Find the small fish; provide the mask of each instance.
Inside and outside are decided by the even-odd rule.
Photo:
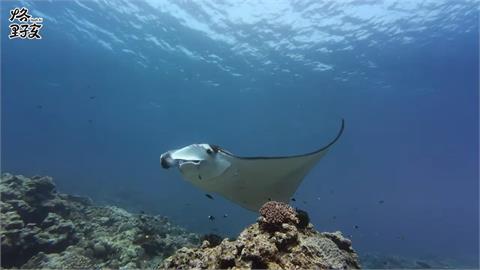
[[[90,124],[94,123],[93,122],[93,120],[89,119],[88,122]]]
[[[334,216],[331,218],[335,220],[335,219],[338,217]]]
[[[291,198],[291,200],[295,202],[297,200],[295,198]]]
[[[37,105],[36,108],[38,109],[42,109],[44,107],[41,105]]]
[[[214,198],[209,194],[205,194],[206,197],[213,200]]]
[[[145,214],[145,211],[144,210],[140,210],[140,214],[143,214],[141,215]]]
[[[214,221],[215,219],[215,217],[211,215],[209,215],[208,218],[210,221]]]
[[[355,229],[359,229],[359,226],[357,225],[354,226]]]
[[[223,217],[226,218],[229,216],[226,214],[224,214]]]
[[[89,99],[93,100],[94,98],[95,100],[96,96],[90,96]]]
[[[307,203],[304,199],[303,202],[302,200],[303,204],[307,204]]]
[[[384,200],[379,200],[378,202],[379,204],[383,204],[384,202]]]

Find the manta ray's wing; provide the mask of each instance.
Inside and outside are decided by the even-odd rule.
[[[225,152],[225,156],[232,165],[226,173],[220,177],[221,181],[217,181],[213,190],[230,200],[252,211],[258,211],[261,206],[266,202],[270,200],[288,202],[298,187],[305,176],[316,163],[326,154],[330,147],[338,140],[342,133],[344,128],[344,119],[342,123],[340,130],[334,140],[324,147],[316,151],[302,155],[282,157],[238,157]]]

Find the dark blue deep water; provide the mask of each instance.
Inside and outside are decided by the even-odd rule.
[[[60,191],[89,196],[100,203],[117,205],[131,210],[163,215],[194,232],[213,232],[234,236],[255,220],[256,215],[218,196],[210,201],[203,192],[182,179],[177,170],[161,170],[158,156],[165,151],[196,143],[214,143],[240,156],[257,156],[301,154],[321,147],[335,136],[342,117],[346,122],[345,134],[311,172],[297,191],[293,204],[309,212],[317,229],[321,231],[339,230],[350,236],[358,253],[377,253],[406,256],[451,258],[473,265],[477,264],[479,232],[478,133],[479,128],[478,39],[479,2],[466,0],[384,1],[176,1],[134,0],[136,1],[1,1],[1,170],[17,174],[53,176]],[[42,40],[9,39],[9,10],[15,7],[27,7],[32,17],[43,17]],[[217,216],[216,221],[209,221],[208,215]]]

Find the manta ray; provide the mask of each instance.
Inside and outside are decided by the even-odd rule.
[[[344,129],[344,120],[342,119],[341,126],[335,138],[323,147],[315,151],[301,155],[270,157],[240,157],[216,145],[210,144],[193,144],[179,149],[168,151],[160,156],[160,163],[163,168],[177,167],[184,178],[196,186],[205,191],[219,194],[229,200],[249,210],[256,211],[266,202],[271,200],[288,203],[306,175],[340,137]]]

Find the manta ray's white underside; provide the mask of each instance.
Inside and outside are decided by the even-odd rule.
[[[238,157],[216,146],[205,144],[195,144],[176,150],[169,151],[161,156],[162,166],[166,168],[174,165],[178,166],[183,176],[195,185],[206,191],[217,193],[249,210],[256,211],[266,202],[270,200],[288,202],[291,198],[306,175],[319,160],[340,137],[344,128],[344,120],[336,137],[327,145],[316,151],[302,155],[279,157]]]

